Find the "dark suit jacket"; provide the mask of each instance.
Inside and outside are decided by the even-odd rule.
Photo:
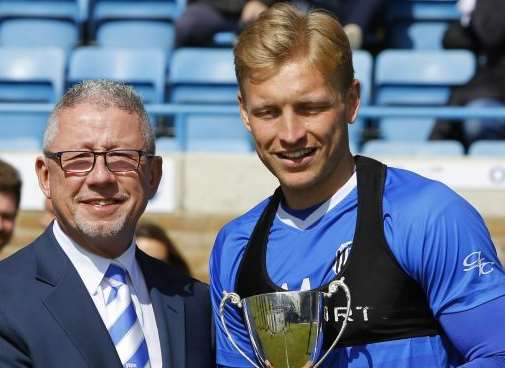
[[[95,306],[76,270],[55,239],[51,225],[38,239],[14,255],[0,263],[0,367],[83,368],[87,367],[106,368],[122,367],[114,346]],[[151,298],[160,340],[164,367],[177,368],[214,367],[210,305],[207,285],[181,275],[170,267],[137,250],[137,259],[144,275]]]

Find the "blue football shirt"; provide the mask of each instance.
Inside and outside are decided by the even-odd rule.
[[[387,242],[400,265],[425,291],[435,319],[442,314],[466,311],[505,294],[505,273],[499,262],[488,232],[480,215],[461,197],[444,185],[405,170],[388,168],[383,201],[384,230]],[[357,215],[357,201],[356,178],[355,174],[337,193],[307,216],[298,217],[280,206],[270,232],[267,251],[267,271],[272,281],[286,290],[306,290],[316,288],[334,279],[337,273],[345,263],[352,248]],[[217,362],[221,365],[231,367],[250,367],[249,363],[237,352],[227,338],[219,319],[219,305],[224,291],[234,291],[238,268],[250,235],[258,219],[269,201],[265,200],[248,212],[224,226],[217,236],[210,261],[211,296],[216,326]],[[324,367],[425,368],[456,367],[461,359],[442,336],[403,339],[335,349],[325,362]],[[250,358],[254,356],[241,312],[236,306],[226,305],[225,312],[227,326],[238,345]],[[366,318],[366,310],[353,308],[349,323],[358,318]]]

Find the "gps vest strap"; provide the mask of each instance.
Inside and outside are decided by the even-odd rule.
[[[437,321],[433,318],[423,290],[400,266],[391,251],[385,239],[382,201],[386,172],[386,166],[376,160],[356,155],[358,204],[356,229],[349,257],[341,272],[334,279],[344,277],[351,291],[352,301],[352,311],[349,322],[338,346],[348,346],[420,336],[430,336],[440,334],[441,330]],[[248,243],[238,271],[235,291],[243,298],[259,294],[280,291],[284,291],[269,278],[266,265],[266,253],[268,238],[282,195],[281,189],[277,188],[255,227]],[[344,318],[338,311],[345,310],[345,299],[343,293],[337,293],[332,299],[331,303],[334,307],[329,309],[329,318],[334,324],[326,334],[331,342],[335,331],[339,331],[339,325]],[[328,285],[323,285],[319,289],[327,292]]]

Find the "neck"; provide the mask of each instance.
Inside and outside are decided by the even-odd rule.
[[[319,203],[323,203],[335,194],[350,178],[353,175],[355,166],[354,159],[349,152],[349,155],[344,156],[337,164],[335,168],[326,178],[322,178],[320,182],[301,188],[292,188],[281,184],[282,191],[287,204],[292,209],[306,209]]]

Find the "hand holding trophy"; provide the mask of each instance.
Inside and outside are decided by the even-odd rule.
[[[342,279],[331,282],[327,293],[315,290],[303,291],[286,291],[255,295],[241,300],[238,294],[224,292],[220,305],[220,319],[227,336],[234,348],[256,368],[300,368],[319,367],[324,360],[339,341],[345,329],[351,306],[351,299],[349,289]],[[338,334],[326,352],[322,352],[324,325],[328,322],[326,316],[327,300],[337,292],[340,287],[345,292],[347,304],[345,317]],[[245,354],[238,346],[229,332],[224,317],[224,307],[229,300],[233,304],[242,309],[252,346],[259,364]]]

